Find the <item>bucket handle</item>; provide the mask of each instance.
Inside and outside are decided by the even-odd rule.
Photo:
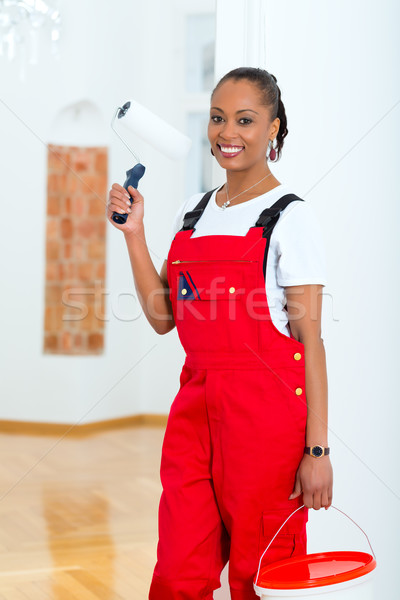
[[[303,504],[292,512],[286,519],[275,534],[264,551],[260,558],[256,578],[255,580],[257,584],[261,565],[262,559],[281,530],[290,518],[298,511],[302,509],[305,505]],[[345,515],[348,519],[352,521],[362,532],[365,536],[367,540],[373,556],[375,560],[376,557],[368,536],[364,530],[346,513],[340,509],[333,505],[331,507]]]

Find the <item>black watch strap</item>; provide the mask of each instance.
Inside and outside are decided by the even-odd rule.
[[[318,458],[322,456],[327,455],[330,453],[330,448],[319,445],[315,445],[313,446],[309,446],[304,448],[304,452],[314,457]]]

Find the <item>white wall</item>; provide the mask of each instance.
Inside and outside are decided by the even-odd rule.
[[[107,236],[107,281],[108,301],[105,353],[101,356],[85,357],[51,356],[42,354],[44,285],[47,142],[54,142],[52,123],[57,114],[71,103],[83,101],[93,103],[102,112],[103,128],[98,137],[110,148],[109,182],[124,182],[126,170],[136,162],[109,127],[116,106],[133,97],[182,130],[185,125],[180,118],[181,89],[174,81],[181,76],[176,70],[179,36],[175,35],[172,2],[149,3],[120,1],[117,9],[109,3],[75,1],[62,3],[64,23],[60,63],[42,59],[36,68],[28,69],[26,83],[19,82],[17,66],[2,60],[0,64],[0,118],[1,122],[0,153],[3,216],[0,233],[3,292],[1,299],[1,350],[0,419],[11,419],[56,422],[83,422],[111,418],[143,412],[167,412],[177,388],[177,379],[182,356],[175,331],[168,336],[159,336],[150,328],[136,301],[129,261],[122,234],[109,225]],[[129,141],[148,169],[139,186],[146,200],[145,222],[148,242],[156,268],[160,269],[167,252],[173,215],[183,199],[183,164],[175,163],[140,141],[129,137]],[[93,137],[89,125],[77,142],[91,144]],[[17,213],[18,219],[8,216],[11,209]]]

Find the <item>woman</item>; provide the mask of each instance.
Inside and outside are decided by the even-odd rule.
[[[128,188],[133,201],[126,224],[120,227],[111,220],[112,211],[126,212],[131,200],[120,185],[114,184],[109,196],[108,219],[125,234],[137,292],[143,309],[152,327],[162,335],[176,326],[187,356],[180,377],[180,389],[172,404],[163,443],[161,463],[162,493],[159,510],[159,538],[156,563],[149,595],[150,600],[212,599],[214,590],[220,587],[220,575],[229,558],[229,580],[232,600],[257,599],[252,584],[262,552],[287,517],[304,503],[304,508],[296,512],[281,531],[262,561],[266,563],[306,552],[306,524],[309,509],[329,508],[332,500],[332,475],[327,436],[327,380],[324,348],[320,330],[322,295],[325,279],[322,236],[311,208],[274,177],[267,163],[276,157],[275,140],[279,159],[287,129],[285,111],[275,77],[262,69],[238,68],[223,77],[212,92],[208,135],[213,155],[226,172],[226,182],[215,191],[191,197],[177,212],[171,249],[158,276],[147,249],[143,223],[144,199],[136,189]]]

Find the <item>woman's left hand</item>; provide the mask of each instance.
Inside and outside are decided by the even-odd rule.
[[[292,493],[288,499],[293,499],[299,496],[303,491],[303,502],[306,507],[318,510],[322,507],[328,508],[332,504],[333,472],[329,455],[317,458],[304,454],[297,471],[296,475],[294,488]]]

